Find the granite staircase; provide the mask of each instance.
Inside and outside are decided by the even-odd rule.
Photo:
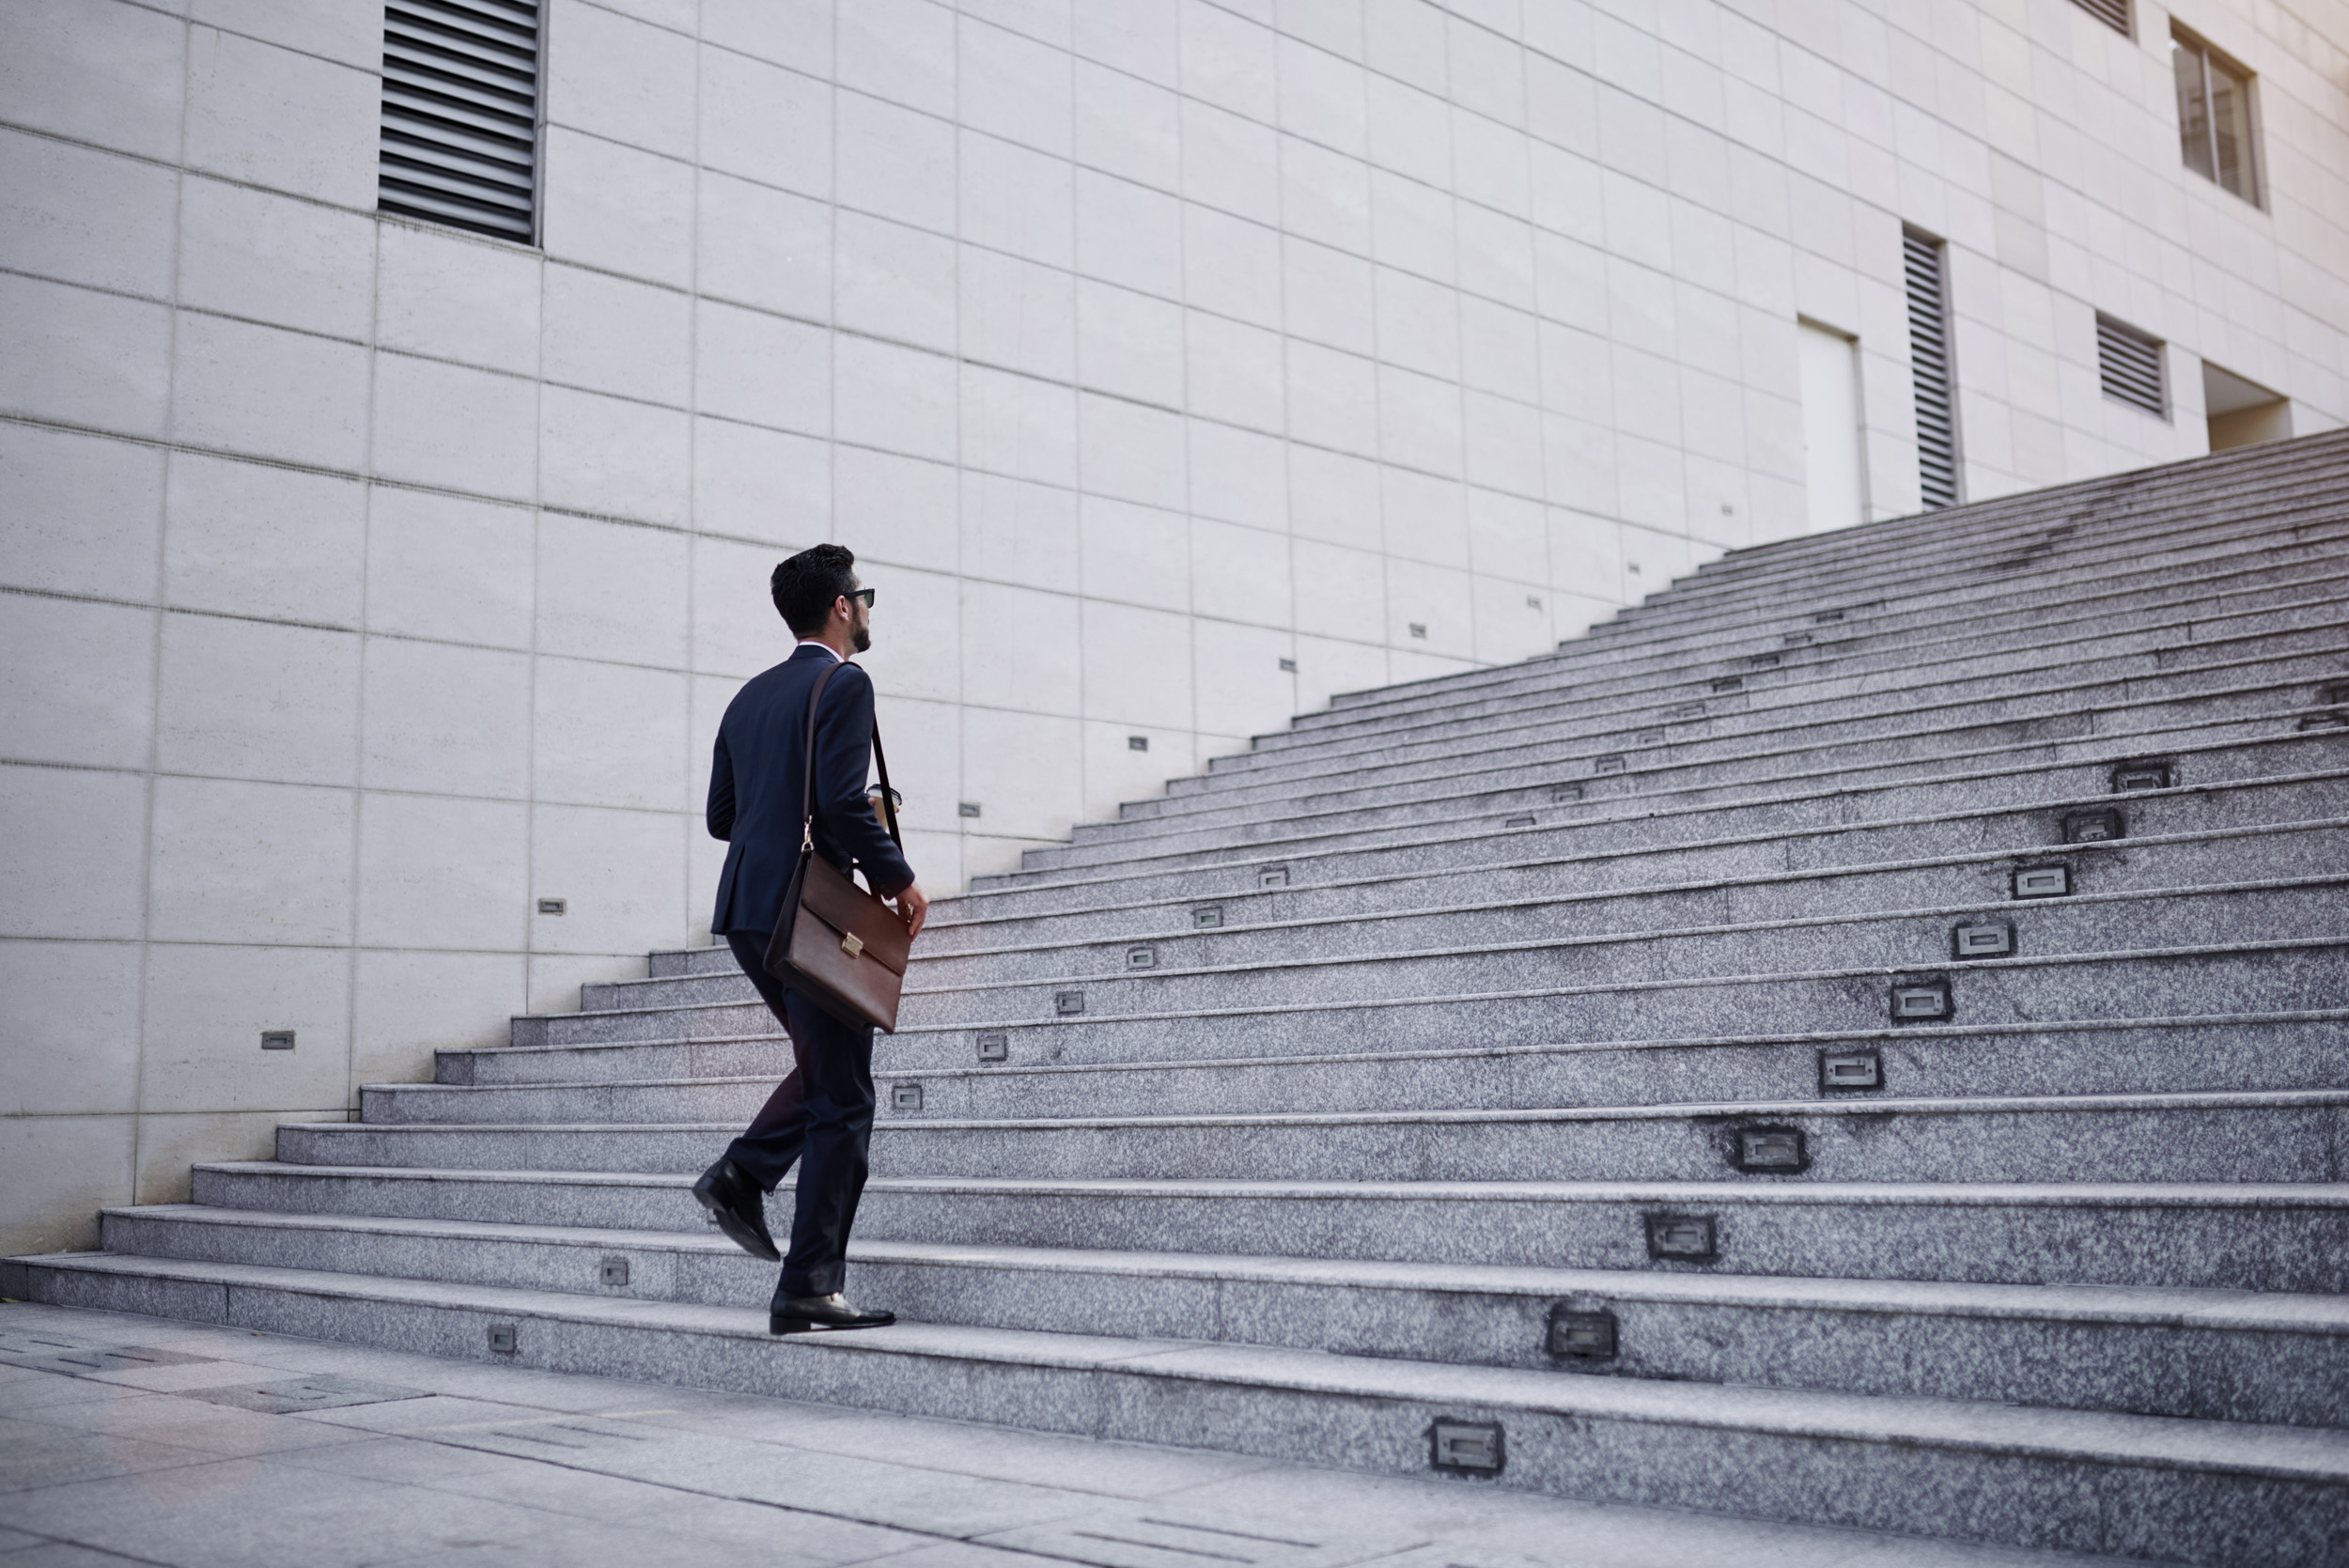
[[[723,949],[653,954],[646,979],[583,986],[580,1012],[516,1018],[507,1048],[440,1052],[435,1081],[366,1087],[356,1121],[282,1127],[274,1161],[197,1166],[190,1203],[109,1210],[101,1251],[12,1261],[8,1294],[416,1350],[1540,1489],[1573,1496],[2170,1561],[2311,1565],[2349,1561],[2349,436],[2337,434],[1735,552],[1544,658],[1349,696],[938,907],[910,974],[902,1029],[877,1049],[882,1100],[850,1289],[907,1320],[889,1331],[770,1340],[761,1310],[774,1274],[709,1230],[686,1188],[788,1065],[771,1022]]]

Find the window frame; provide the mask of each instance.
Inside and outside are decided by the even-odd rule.
[[[2184,49],[2196,56],[2200,69],[2200,89],[2209,142],[2206,151],[2213,171],[2206,175],[2186,156],[2186,127],[2182,114],[2178,129],[2182,164],[2215,186],[2258,210],[2264,210],[2266,186],[2257,73],[2196,32],[2173,20],[2170,28],[2173,55],[2172,69],[2174,77],[2174,51]],[[2237,190],[2219,178],[2217,148],[2218,126],[2213,104],[2212,81],[2214,68],[2222,70],[2240,80],[2243,94],[2246,146],[2243,149],[2242,165],[2247,190]]]

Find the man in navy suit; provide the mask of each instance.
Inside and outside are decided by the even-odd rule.
[[[711,922],[790,1037],[796,1065],[744,1132],[697,1181],[692,1191],[727,1235],[754,1255],[785,1264],[770,1313],[771,1333],[883,1326],[894,1320],[891,1312],[859,1311],[843,1295],[846,1247],[867,1171],[867,1146],[876,1110],[870,1027],[844,1023],[769,975],[763,962],[801,849],[808,703],[819,673],[838,665],[823,691],[814,737],[815,851],[843,872],[860,865],[876,893],[892,900],[917,936],[928,908],[913,872],[878,818],[866,793],[875,720],[871,679],[848,658],[869,647],[873,590],[859,585],[848,549],[824,543],[778,565],[770,584],[775,606],[800,641],[791,657],[750,680],[728,706],[716,740],[708,807],[708,831],[729,845]],[[780,1255],[764,1221],[764,1201],[797,1160],[801,1167],[789,1254]]]

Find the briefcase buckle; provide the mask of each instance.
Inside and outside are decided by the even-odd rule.
[[[840,944],[843,951],[852,959],[861,955],[864,945],[861,939],[851,932],[844,936]]]

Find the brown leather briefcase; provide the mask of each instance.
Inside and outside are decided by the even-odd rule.
[[[871,1026],[894,1033],[911,939],[906,922],[878,895],[861,887],[814,851],[813,770],[817,706],[832,674],[841,666],[835,662],[818,675],[809,700],[805,739],[804,816],[801,852],[764,962],[769,972],[832,1016],[851,1027]],[[894,800],[876,723],[873,740],[885,801]],[[880,816],[892,837],[902,848],[894,812],[884,808]]]

